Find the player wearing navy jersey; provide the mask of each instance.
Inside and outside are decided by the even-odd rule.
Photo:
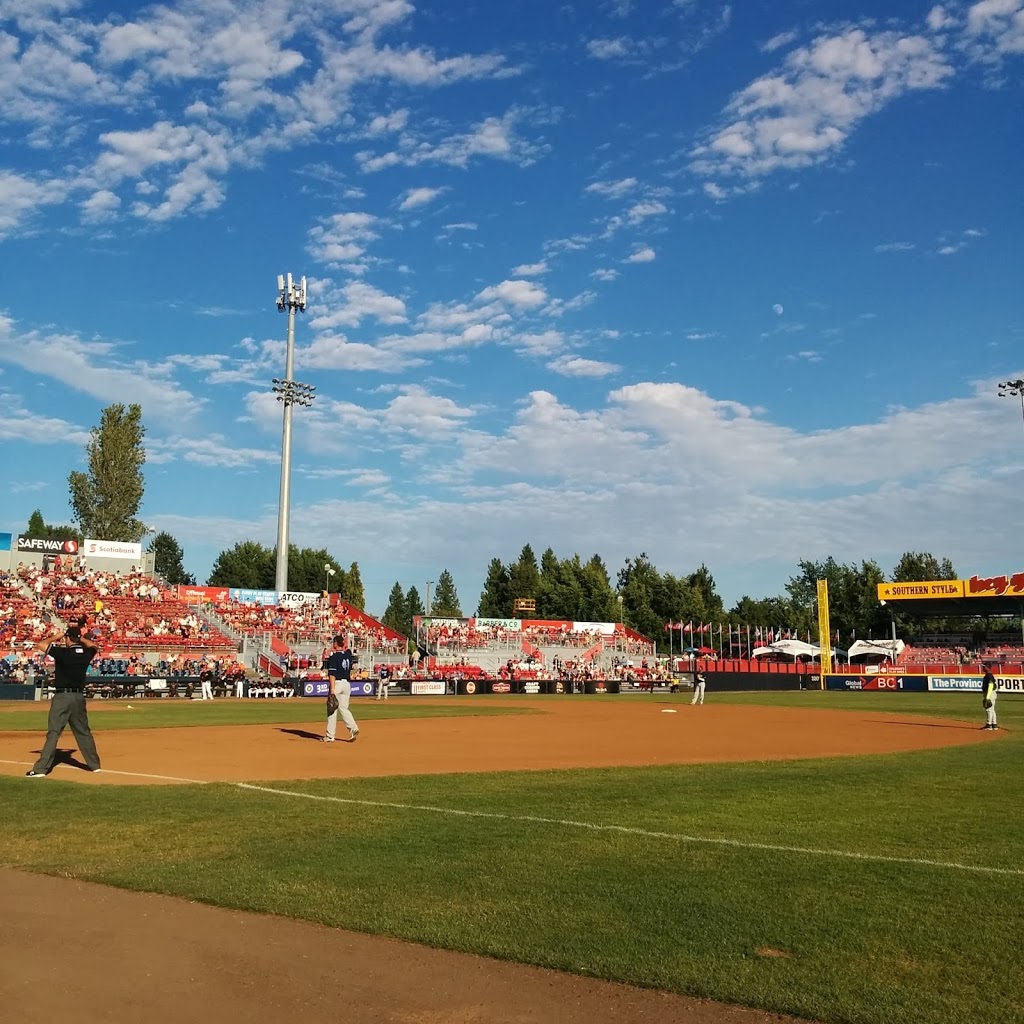
[[[329,679],[330,693],[334,694],[338,702],[338,710],[328,715],[324,742],[334,742],[338,714],[350,732],[350,741],[355,742],[359,734],[359,727],[349,708],[351,693],[351,675],[354,657],[344,637],[340,635],[333,639],[333,651],[326,661],[326,667]]]

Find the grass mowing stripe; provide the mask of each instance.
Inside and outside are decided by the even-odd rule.
[[[528,823],[554,825],[598,832],[611,832],[690,844],[701,844],[762,851],[789,853],[881,863],[898,864],[964,871],[993,875],[1024,876],[1024,870],[949,862],[918,858],[910,858],[827,849],[781,845],[722,838],[702,837],[684,834],[645,830],[637,827],[596,823],[528,815],[514,815],[502,813],[327,796],[284,790],[244,783],[235,783],[237,788],[271,794],[322,802],[434,813],[455,816],[493,819]]]

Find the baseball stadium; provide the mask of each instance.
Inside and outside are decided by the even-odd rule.
[[[1024,645],[998,623],[1021,616],[1024,575],[879,587],[878,599],[893,609],[893,636],[834,650],[826,586],[819,587],[818,645],[765,628],[717,632],[707,624],[678,624],[678,656],[619,623],[419,618],[413,643],[346,602],[321,595],[165,586],[137,547],[89,540],[89,573],[75,544],[17,537],[4,575],[4,681],[0,686],[2,1004],[10,1021],[203,1019],[404,1021],[1003,1022],[1024,1020],[1024,980],[1016,965],[1024,868],[1020,771]],[[103,770],[89,771],[70,731],[60,737],[51,771],[33,773],[55,680],[40,659],[25,673],[26,652],[80,620],[86,636],[99,606],[115,611],[84,689]],[[359,731],[324,744],[326,639],[335,635],[354,657],[350,709]],[[938,613],[991,621],[986,637],[932,636],[905,643],[895,626]],[[987,665],[995,672],[999,728],[982,730],[981,686]],[[56,963],[47,952],[57,941],[77,953]]]

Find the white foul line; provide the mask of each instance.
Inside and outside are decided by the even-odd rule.
[[[154,774],[121,771],[103,768],[100,773],[106,775],[115,775],[138,778],[145,778],[173,782],[201,785],[211,784],[206,780],[200,780]],[[0,764],[18,765],[31,767],[34,762],[28,762],[0,759]]]
[[[965,871],[982,874],[1019,877],[1024,875],[1024,869],[1006,868],[922,859],[809,847],[803,847],[654,831],[633,827],[527,815],[519,815],[433,806],[326,796],[278,789],[246,783],[224,783],[239,789],[320,802],[413,811],[463,817],[480,818],[559,826],[598,832],[609,832],[684,843],[719,846],[728,848],[799,854],[876,863],[885,863]],[[169,776],[102,769],[104,774],[204,785],[213,784],[206,780],[187,779]],[[0,764],[24,765],[30,762],[0,760]]]
[[[620,825],[602,824],[572,820],[441,807],[428,805],[418,805],[327,796],[284,790],[244,783],[233,783],[236,788],[314,801],[450,815],[561,826],[599,832],[609,832],[693,844],[700,844],[772,852],[780,852],[863,861],[940,868],[1003,876],[1024,876],[1024,869],[1007,868],[836,850],[782,845],[654,831]]]

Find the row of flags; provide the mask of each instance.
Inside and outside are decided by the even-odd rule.
[[[713,643],[716,628],[720,645],[728,638],[730,645],[747,646],[753,641],[763,646],[785,640],[801,640],[812,643],[810,630],[803,631],[782,627],[753,627],[749,625],[728,625],[690,621],[686,622],[669,622],[664,625],[665,632],[679,631],[681,641],[685,633],[691,636],[708,636]],[[833,642],[837,644],[841,641],[838,628],[834,633]],[[851,639],[856,639],[855,631]]]

